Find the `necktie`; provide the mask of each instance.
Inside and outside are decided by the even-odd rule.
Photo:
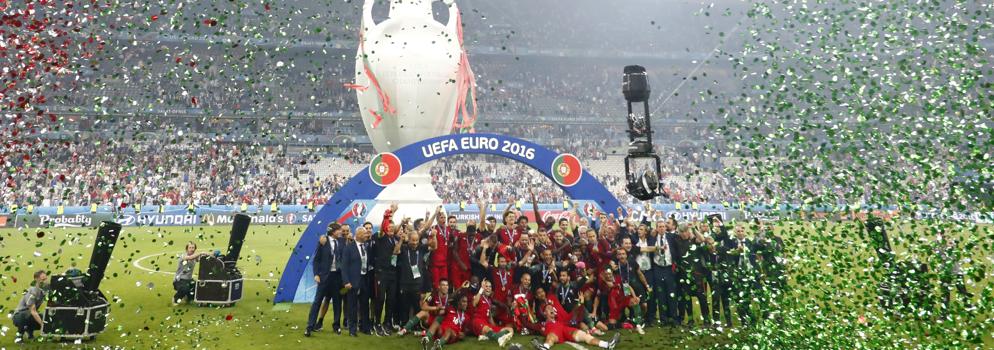
[[[739,264],[740,266],[748,268],[749,266],[747,263],[747,257],[744,253],[744,250],[743,253],[739,258]],[[741,250],[744,246],[744,242],[742,240],[738,240],[739,247]]]
[[[336,241],[333,239],[331,242],[331,250],[332,258],[331,271],[337,271],[337,264],[335,252],[336,246]]]
[[[361,262],[361,274],[365,275],[367,268],[366,270],[367,265],[366,264],[366,257],[364,248],[362,244],[358,244],[358,246]]]

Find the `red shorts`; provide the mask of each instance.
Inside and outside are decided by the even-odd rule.
[[[447,332],[452,331],[453,336],[448,339],[447,343],[451,344],[458,341],[462,339],[464,335],[461,326],[450,323],[442,323],[436,335],[437,338],[439,338]]]
[[[471,276],[470,271],[466,271],[461,269],[458,264],[454,264],[449,267],[448,276],[450,286],[450,290],[460,288],[463,282],[468,281]]]
[[[579,329],[563,325],[560,323],[556,323],[554,324],[545,326],[545,335],[555,334],[557,338],[557,343],[560,344],[566,342],[575,342],[573,335]]]
[[[437,289],[441,280],[444,279],[448,280],[448,267],[443,265],[444,266],[431,266],[430,271],[432,278],[432,287]],[[449,282],[450,290],[453,290],[453,284]]]
[[[511,314],[503,310],[503,308],[498,307],[494,315],[494,321],[506,326],[513,326],[514,322]]]
[[[622,311],[629,306],[630,306],[635,299],[634,295],[629,297],[622,295],[612,298],[612,300],[609,304],[608,310],[609,312],[608,319],[613,320],[619,320],[621,316]]]
[[[499,329],[494,325],[487,320],[478,319],[474,319],[469,322],[471,333],[477,336],[486,335],[482,328],[486,327],[493,331],[498,331]]]

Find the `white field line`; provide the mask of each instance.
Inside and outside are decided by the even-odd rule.
[[[164,252],[160,253],[157,253],[141,257],[133,261],[133,266],[141,270],[151,273],[157,273],[171,275],[175,274],[171,272],[162,271],[158,271],[141,266],[140,262],[146,259],[157,256],[161,255],[170,254],[178,254],[183,252]],[[249,281],[277,281],[276,279],[254,278],[244,278],[244,280]]]

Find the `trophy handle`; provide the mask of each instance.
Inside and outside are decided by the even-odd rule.
[[[362,12],[362,18],[361,33],[363,38],[365,38],[365,35],[371,27],[377,26],[373,19],[372,14],[373,6],[377,0],[365,0],[363,4]]]
[[[457,23],[458,21],[456,20],[459,15],[458,7],[454,0],[442,0],[448,6],[449,10],[448,23],[446,24],[446,28],[447,32],[451,35],[456,36],[458,32]]]

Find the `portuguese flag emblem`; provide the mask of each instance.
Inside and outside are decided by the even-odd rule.
[[[381,186],[386,186],[391,184],[399,178],[402,173],[402,166],[398,157],[391,153],[381,153],[372,159],[369,168],[369,175],[373,182]]]
[[[552,172],[554,180],[561,186],[568,187],[572,186],[579,182],[580,179],[583,172],[578,158],[571,154],[560,154],[552,163]]]

